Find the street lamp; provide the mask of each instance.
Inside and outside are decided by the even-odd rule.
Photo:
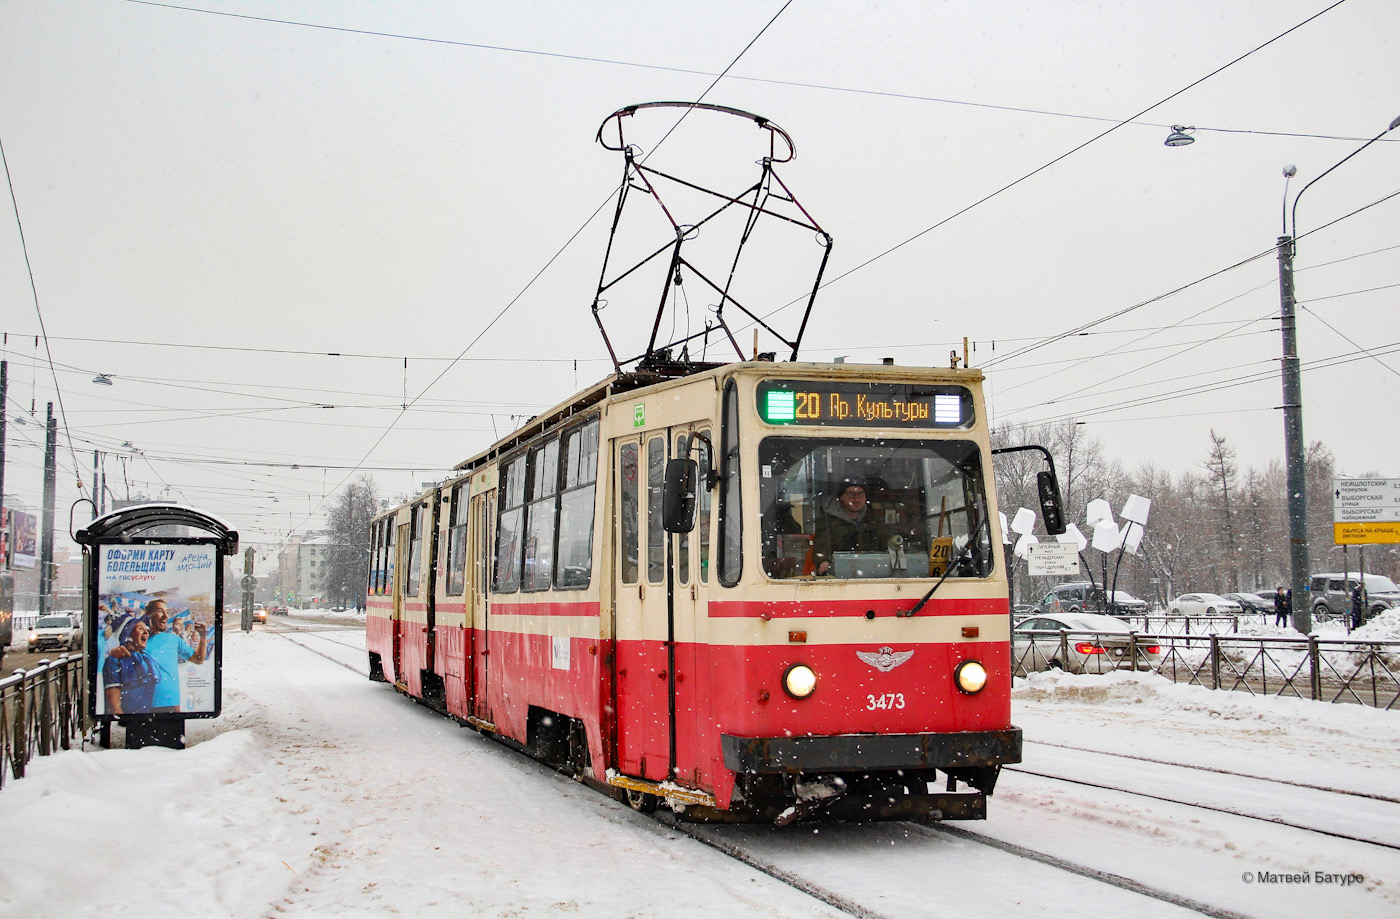
[[[1312,630],[1312,612],[1306,591],[1310,571],[1307,534],[1305,449],[1303,439],[1301,382],[1296,338],[1295,299],[1293,276],[1293,258],[1295,253],[1297,204],[1302,195],[1318,181],[1399,126],[1399,116],[1381,132],[1305,185],[1293,199],[1291,231],[1287,220],[1277,243],[1280,271],[1281,325],[1283,353],[1281,365],[1290,550],[1290,588],[1292,599],[1294,628],[1306,634]],[[1297,172],[1293,167],[1285,167],[1284,174],[1287,179]]]
[[[1194,127],[1177,125],[1173,125],[1168,137],[1163,144],[1170,147],[1184,146],[1195,142],[1195,138],[1190,135],[1195,131]]]

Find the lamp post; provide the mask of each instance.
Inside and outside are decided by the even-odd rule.
[[[1311,181],[1300,190],[1293,200],[1291,230],[1287,218],[1277,244],[1281,306],[1280,312],[1283,353],[1281,362],[1290,553],[1290,586],[1294,628],[1306,634],[1312,629],[1312,612],[1306,589],[1310,572],[1307,532],[1305,445],[1303,440],[1301,381],[1297,348],[1293,270],[1296,235],[1296,212],[1299,199],[1314,184],[1400,125],[1399,116],[1381,132]],[[1294,172],[1291,167],[1285,167],[1285,177],[1290,179]]]

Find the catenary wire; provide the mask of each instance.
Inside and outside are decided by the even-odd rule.
[[[216,10],[145,0],[126,0],[130,3],[179,11],[339,33],[452,46],[488,51],[708,77],[721,77],[732,80],[787,87],[974,108],[1042,116],[1111,123],[1119,122],[1118,118],[1057,111],[1046,109],[972,101],[810,82],[720,73],[690,68],[515,47],[324,24]],[[1355,142],[1367,139],[1353,136],[1204,126],[1194,126],[1196,132],[1243,134]],[[1157,129],[1175,127],[1166,123],[1131,120],[1129,124]],[[1400,142],[1392,138],[1383,138],[1388,142]]]

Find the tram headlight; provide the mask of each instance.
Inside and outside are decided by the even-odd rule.
[[[955,671],[955,681],[959,689],[966,694],[975,694],[981,691],[986,685],[988,676],[984,666],[975,660],[966,660],[959,664]]]
[[[817,675],[812,668],[804,664],[794,664],[788,668],[784,674],[782,682],[785,690],[792,697],[798,699],[805,699],[814,692],[817,682]]]

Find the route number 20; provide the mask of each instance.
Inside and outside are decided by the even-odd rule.
[[[905,709],[905,699],[903,693],[886,693],[878,695],[867,695],[867,710]]]

